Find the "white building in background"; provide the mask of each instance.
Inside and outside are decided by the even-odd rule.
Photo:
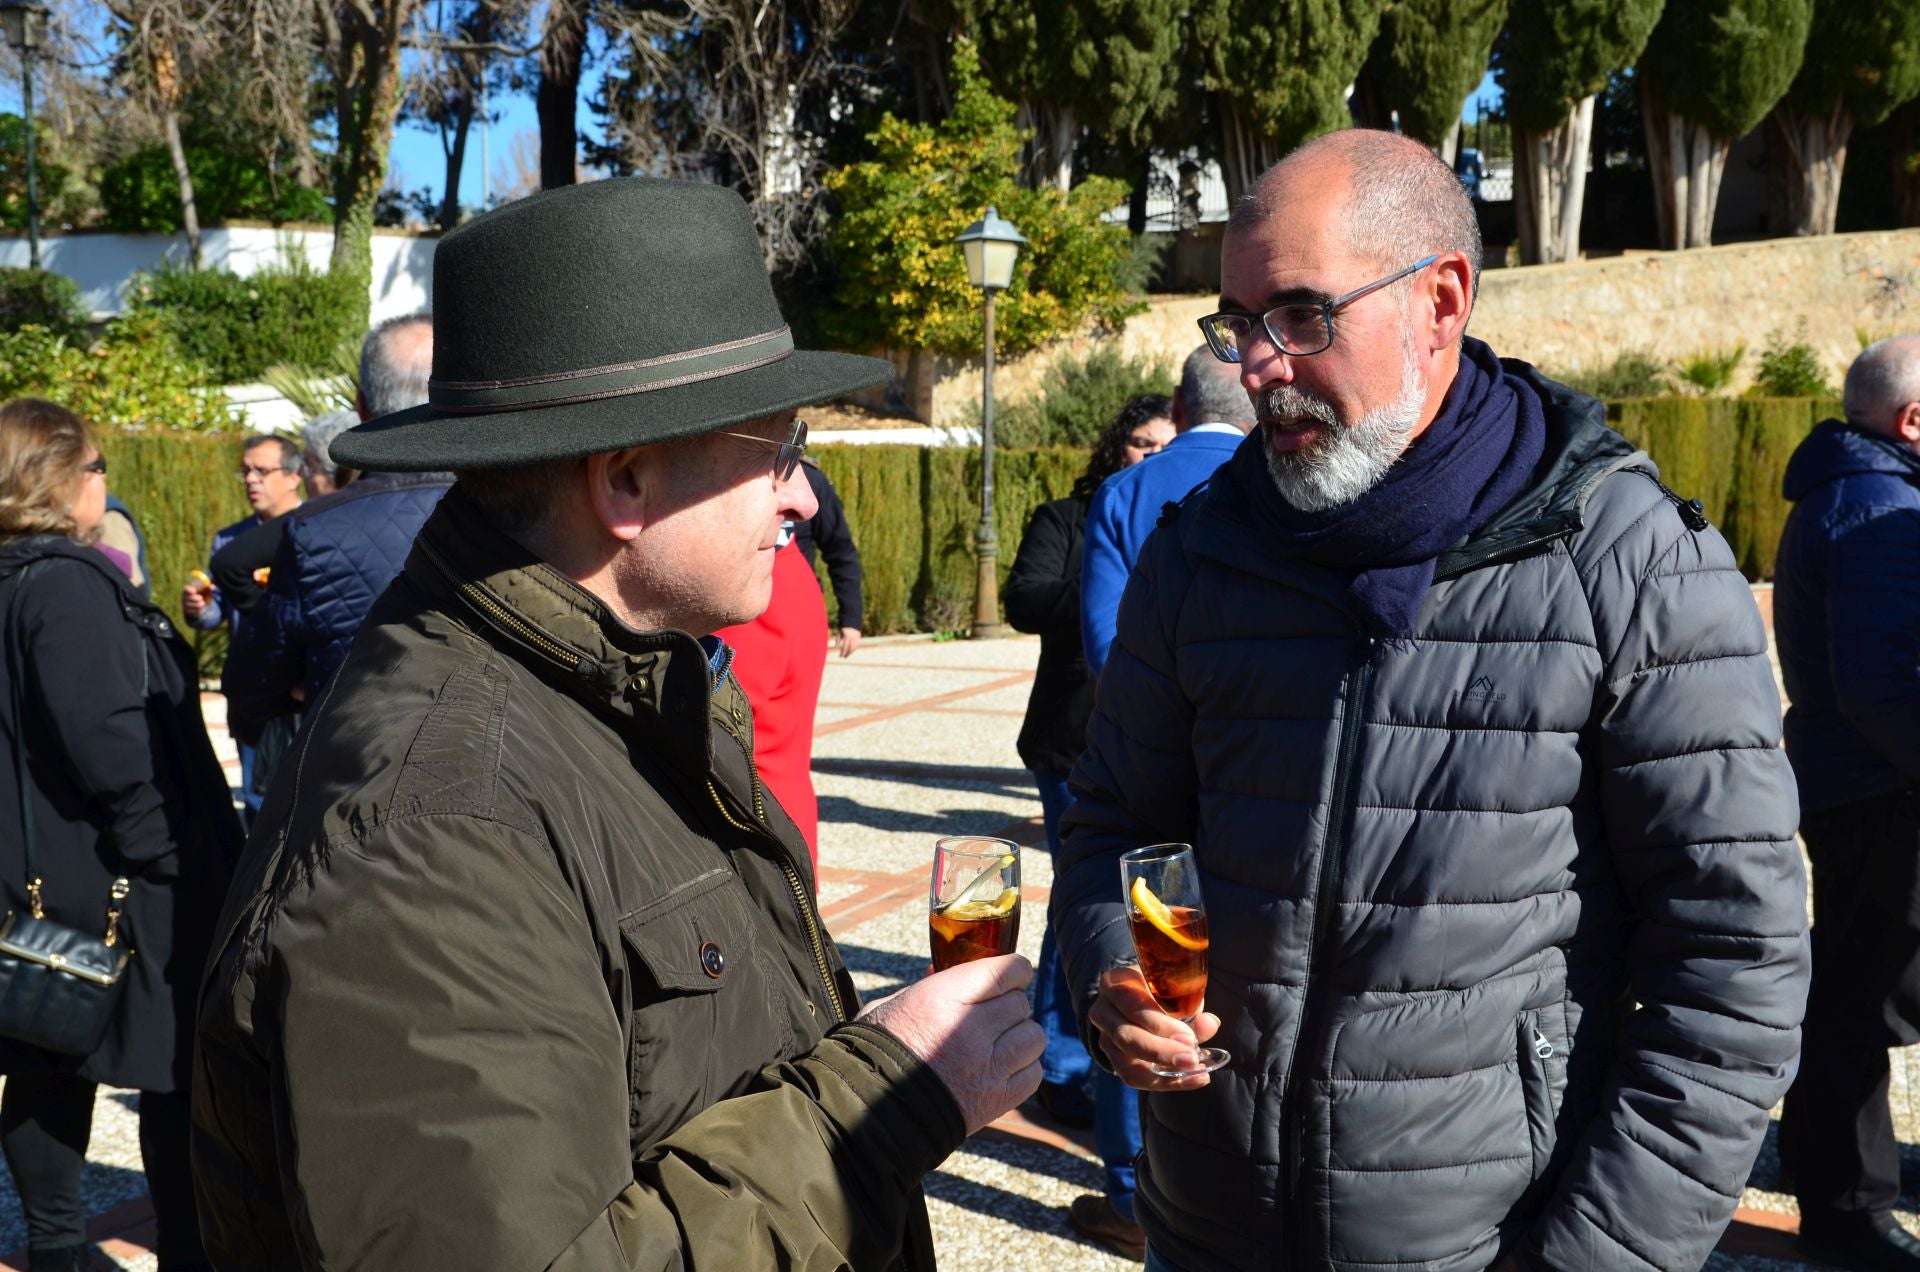
[[[79,284],[84,302],[98,320],[120,315],[128,306],[127,287],[134,275],[168,263],[185,264],[188,253],[184,235],[74,232],[43,235],[40,242],[42,268],[67,276]],[[334,237],[329,229],[235,225],[202,230],[202,267],[244,275],[301,256],[319,270],[327,267]],[[373,274],[370,286],[370,315],[372,322],[431,308],[432,259],[438,236],[375,229],[372,239]],[[0,236],[0,266],[25,268],[29,261],[29,245],[24,235]]]

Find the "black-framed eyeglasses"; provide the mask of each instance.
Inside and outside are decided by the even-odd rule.
[[[82,472],[98,474],[104,477],[108,471],[108,460],[103,456],[98,456],[96,459],[82,466]]]
[[[1261,313],[1222,311],[1201,317],[1197,322],[1213,354],[1222,361],[1236,364],[1244,361],[1245,351],[1254,334],[1257,323],[1280,352],[1296,357],[1309,356],[1328,349],[1334,341],[1333,314],[1339,309],[1427,267],[1440,258],[1435,253],[1343,295],[1320,301],[1289,301]]]
[[[785,482],[793,476],[805,452],[808,428],[804,420],[796,419],[788,438],[784,441],[753,435],[721,431],[720,435],[739,439],[777,448],[773,466],[773,476],[777,482]]]

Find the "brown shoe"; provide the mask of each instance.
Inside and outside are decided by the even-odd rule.
[[[1125,1257],[1136,1260],[1145,1260],[1146,1238],[1140,1225],[1121,1216],[1104,1194],[1083,1194],[1069,1205],[1068,1216],[1072,1228],[1103,1246]]]

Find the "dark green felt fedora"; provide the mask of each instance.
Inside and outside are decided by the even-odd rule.
[[[715,185],[635,177],[610,179],[541,193],[479,217],[441,238],[434,259],[433,369],[428,404],[374,419],[338,437],[329,448],[336,462],[358,469],[410,471],[497,467],[591,454],[697,435],[886,382],[892,367],[881,359],[796,349],[769,284],[749,210],[739,194]]]

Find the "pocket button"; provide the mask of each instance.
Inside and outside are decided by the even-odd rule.
[[[724,954],[716,943],[709,941],[702,944],[699,951],[699,958],[703,969],[710,978],[718,979],[724,974],[726,964]]]

